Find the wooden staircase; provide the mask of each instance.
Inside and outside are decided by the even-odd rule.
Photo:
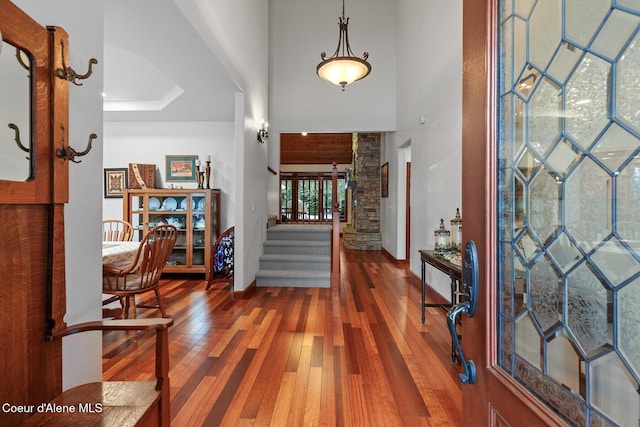
[[[256,274],[256,287],[312,287],[329,288],[331,284],[331,225],[319,224],[279,224],[267,229],[267,238],[263,246],[263,252],[259,260],[259,269]]]

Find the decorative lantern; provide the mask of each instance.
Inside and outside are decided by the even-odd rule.
[[[445,229],[444,223],[444,219],[441,218],[439,229],[434,230],[435,240],[435,253],[439,255],[444,255],[449,249],[450,231]]]
[[[462,241],[462,220],[460,210],[461,209],[457,208],[455,218],[450,221],[451,225],[451,237],[450,246],[452,250],[461,251]]]

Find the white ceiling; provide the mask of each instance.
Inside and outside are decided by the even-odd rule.
[[[110,0],[104,2],[105,13],[104,32],[105,47],[104,54],[104,65],[105,121],[234,121],[234,94],[239,90],[222,66],[172,0]]]

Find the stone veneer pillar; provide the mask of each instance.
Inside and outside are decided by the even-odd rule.
[[[356,160],[356,179],[357,185],[353,197],[355,201],[353,209],[354,227],[344,228],[343,237],[345,247],[349,249],[364,250],[381,250],[380,215],[380,134],[376,133],[369,134],[358,134]]]

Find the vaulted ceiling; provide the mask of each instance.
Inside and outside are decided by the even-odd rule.
[[[105,21],[104,26],[104,117],[105,121],[234,121],[234,97],[237,87],[219,62],[172,0],[110,0],[104,2]]]

